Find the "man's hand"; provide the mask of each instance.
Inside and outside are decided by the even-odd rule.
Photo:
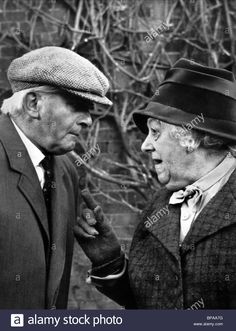
[[[82,209],[82,215],[78,220],[78,224],[76,225],[74,230],[75,236],[85,253],[94,265],[92,266],[97,266],[102,265],[111,261],[119,257],[121,253],[120,245],[116,236],[112,228],[109,224],[103,213],[102,209],[97,204],[90,194],[88,189],[84,189],[81,193],[87,208]]]

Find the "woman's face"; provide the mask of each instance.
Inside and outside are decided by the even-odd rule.
[[[153,118],[148,118],[147,124],[149,132],[140,149],[145,152],[150,152],[158,178],[159,182],[169,190],[174,191],[180,189],[193,182],[194,174],[195,174],[194,159],[195,158],[193,154],[188,154],[185,147],[181,146],[178,138],[171,134],[172,125],[165,125],[165,123]]]

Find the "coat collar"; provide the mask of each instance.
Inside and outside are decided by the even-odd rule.
[[[222,188],[209,202],[198,216],[182,244],[182,251],[185,252],[192,249],[200,241],[214,233],[224,228],[236,223],[235,215],[236,205],[236,169],[227,182]],[[145,228],[153,234],[174,257],[178,260],[180,259],[179,250],[180,213],[180,205],[168,205],[169,199],[172,193],[163,188],[158,194],[151,207],[146,212],[143,217],[144,227],[148,219],[151,225]],[[161,212],[168,206],[169,212],[167,213]],[[149,220],[153,220],[152,224]]]
[[[172,255],[174,255],[177,260],[179,259],[179,237],[180,227],[179,223],[180,213],[180,208],[175,205],[169,205],[169,199],[172,193],[172,192],[162,189],[158,193],[154,199],[152,205],[146,212],[143,217],[144,225],[148,231],[152,233]]]
[[[194,247],[196,243],[226,227],[236,224],[235,212],[236,208],[236,169],[230,177],[228,181],[221,189],[209,202],[199,215],[192,225],[189,232],[182,243],[183,253]]]

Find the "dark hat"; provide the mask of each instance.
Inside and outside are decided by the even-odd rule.
[[[135,123],[142,132],[148,133],[147,122],[147,118],[152,117],[171,124],[185,127],[189,124],[194,124],[192,128],[206,132],[225,138],[236,141],[236,84],[234,76],[232,73],[223,69],[218,69],[207,67],[186,59],[179,59],[171,69],[167,71],[165,79],[159,86],[156,92],[145,109],[134,112],[133,117]],[[204,121],[196,120],[201,117]]]
[[[108,105],[112,105],[112,102],[105,96],[109,88],[109,84],[108,80],[102,72],[88,60],[72,51],[61,47],[51,46],[47,46],[31,51],[12,61],[8,69],[8,78],[12,88],[13,92],[15,92],[34,87],[45,85],[53,86],[75,95],[93,102]]]

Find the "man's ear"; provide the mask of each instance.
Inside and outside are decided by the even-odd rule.
[[[33,92],[28,92],[24,97],[23,102],[23,106],[25,111],[28,115],[30,117],[33,119],[39,119],[40,116],[39,111],[39,97],[37,93]]]

